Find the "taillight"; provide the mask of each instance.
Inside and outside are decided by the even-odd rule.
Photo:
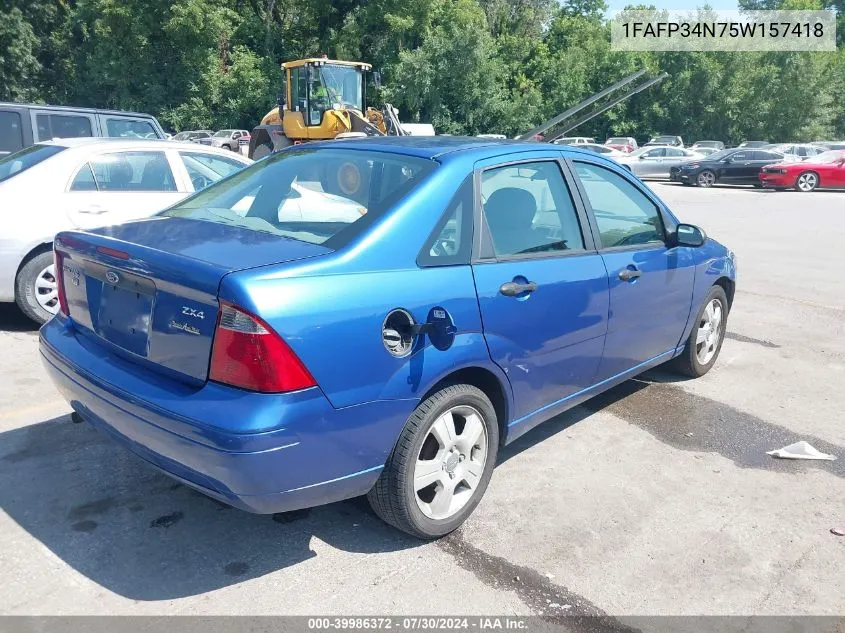
[[[64,271],[63,267],[64,255],[60,252],[54,249],[54,256],[55,278],[57,289],[59,307],[59,311],[66,316],[68,316],[69,312],[64,284]]]
[[[315,386],[315,380],[289,346],[262,320],[233,305],[222,303],[213,343],[209,378],[214,381],[257,392],[274,393],[293,391]]]

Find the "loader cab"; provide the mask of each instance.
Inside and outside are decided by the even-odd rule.
[[[310,139],[333,138],[337,135],[338,117],[342,122],[346,117],[346,110],[354,110],[362,114],[365,110],[365,73],[370,70],[371,65],[355,62],[336,61],[323,58],[293,61],[283,64],[285,83],[285,97],[283,107],[283,124],[286,137],[294,139]]]

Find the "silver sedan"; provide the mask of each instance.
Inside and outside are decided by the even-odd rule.
[[[667,146],[650,146],[641,148],[623,157],[613,157],[617,162],[630,169],[633,173],[642,178],[669,178],[671,168],[679,166],[690,161],[703,159],[703,155],[691,150]]]

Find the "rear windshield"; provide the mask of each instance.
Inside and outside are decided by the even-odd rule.
[[[629,139],[624,137],[612,137],[607,140],[607,144],[629,144]]]
[[[0,158],[0,182],[7,180],[52,156],[66,149],[62,146],[50,145],[42,145],[36,144],[12,154]]]
[[[274,155],[213,185],[160,214],[165,216],[186,218],[232,225],[316,244],[337,248],[357,234],[395,204],[435,167],[436,163],[415,157],[377,152],[325,148],[288,150]]]

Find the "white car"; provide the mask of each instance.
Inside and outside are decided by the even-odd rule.
[[[159,140],[74,138],[39,143],[0,159],[0,206],[3,210],[3,229],[0,233],[0,302],[16,302],[26,315],[39,322],[47,321],[58,309],[52,250],[53,237],[59,231],[77,228],[85,229],[146,218],[253,162],[249,158],[223,150],[187,143]]]
[[[673,167],[679,167],[685,163],[704,158],[704,154],[689,150],[671,146],[653,146],[647,145],[621,157],[612,157],[615,161],[624,166],[641,178],[670,178],[670,172]]]
[[[562,137],[552,141],[553,144],[560,145],[573,145],[592,144],[596,144],[596,140],[591,137]]]
[[[628,153],[605,145],[590,143],[583,143],[575,145],[579,149],[585,150],[611,158],[623,157],[627,157]]]

